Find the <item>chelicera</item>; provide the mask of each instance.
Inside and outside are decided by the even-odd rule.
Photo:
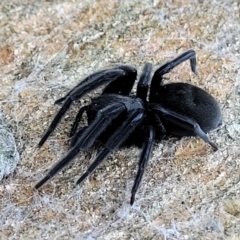
[[[42,146],[49,136],[54,130],[61,119],[69,108],[73,101],[80,99],[87,93],[95,89],[101,85],[108,84],[104,89],[101,95],[93,99],[89,105],[81,107],[73,124],[70,134],[71,139],[70,148],[66,155],[54,165],[43,179],[36,184],[35,188],[38,189],[78,155],[82,151],[89,149],[97,140],[101,141],[103,144],[96,158],[90,165],[84,174],[78,179],[77,184],[81,183],[84,179],[90,175],[108,155],[120,146],[129,146],[135,144],[141,147],[141,153],[138,165],[138,169],[131,193],[130,205],[134,203],[136,193],[140,184],[150,156],[153,144],[167,135],[184,136],[197,136],[201,138],[215,150],[217,150],[216,144],[211,142],[207,134],[210,130],[214,129],[221,125],[222,116],[220,108],[217,102],[210,94],[198,87],[187,83],[178,83],[162,84],[163,76],[168,73],[175,67],[185,61],[190,60],[191,70],[197,75],[196,62],[196,55],[194,50],[188,50],[173,60],[163,65],[153,72],[153,67],[151,63],[146,63],[139,78],[137,86],[136,96],[130,93],[137,78],[137,70],[133,67],[126,65],[119,66],[112,68],[95,72],[84,79],[62,98],[58,99],[55,103],[62,103],[62,106],[45,133],[39,143],[39,147]],[[88,122],[87,126],[80,127],[78,126],[84,112],[87,114]]]

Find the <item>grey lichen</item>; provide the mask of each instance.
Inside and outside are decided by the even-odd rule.
[[[1,113],[0,115],[0,181],[1,181],[3,177],[8,175],[13,172],[16,167],[16,166],[19,161],[19,154],[16,146],[15,139],[13,135],[7,126],[4,122]]]

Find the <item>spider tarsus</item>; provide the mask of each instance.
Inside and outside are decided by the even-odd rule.
[[[218,149],[218,146],[214,143],[213,142],[209,142],[209,143],[212,147],[214,150],[215,151],[219,150]]]
[[[49,127],[43,136],[38,145],[38,147],[41,147],[43,145],[50,135],[55,129],[62,118],[66,112],[69,108],[72,103],[72,99],[71,98],[67,98],[62,107],[56,115],[54,119],[52,121]]]
[[[86,178],[89,174],[90,173],[86,172],[77,180],[76,185],[78,185],[84,181],[85,178],[86,180]]]
[[[197,76],[199,76],[199,73],[195,64],[194,66],[191,65],[192,72]]]
[[[43,179],[36,184],[34,188],[37,190],[38,189],[52,177],[53,176],[47,175],[43,178]]]
[[[50,135],[52,133],[49,131],[47,131],[43,136],[39,142],[37,146],[38,146],[39,149],[42,145],[43,145]]]
[[[66,96],[65,96],[63,97],[62,97],[58,99],[54,102],[55,105],[58,104],[62,103],[66,98]]]
[[[199,73],[197,69],[196,68],[194,72],[196,76],[199,76]]]
[[[135,201],[135,193],[131,195],[130,203],[131,207],[134,203]]]

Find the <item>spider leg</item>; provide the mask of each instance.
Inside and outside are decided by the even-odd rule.
[[[156,132],[156,137],[158,140],[162,140],[163,136],[166,135],[166,130],[158,114],[155,113],[157,112],[148,112],[148,118],[149,116],[148,122],[149,120],[149,125],[153,126]]]
[[[168,73],[174,68],[180,64],[187,60],[190,60],[190,64],[192,72],[194,72],[197,76],[198,74],[198,72],[196,66],[196,52],[193,50],[188,50],[177,57],[171,61],[166,63],[156,70],[154,74],[157,74],[158,76],[162,76],[167,73]]]
[[[159,135],[161,132],[161,135],[165,135],[166,134],[166,130],[163,125],[159,117],[156,113],[153,114],[154,116],[155,121],[156,125],[156,129],[159,131]]]
[[[74,136],[78,127],[78,125],[81,119],[84,112],[87,108],[89,106],[85,106],[81,108],[80,109],[77,115],[76,116],[75,120],[72,126],[69,136],[70,137]]]
[[[84,95],[90,91],[98,87],[103,84],[111,82],[116,81],[120,78],[121,79],[125,79],[126,77],[126,82],[130,79],[128,78],[135,79],[132,81],[135,81],[136,75],[136,70],[133,68],[129,66],[124,66],[124,68],[120,67],[116,67],[111,69],[104,70],[94,73],[90,75],[81,82],[67,94],[63,97],[55,101],[55,105],[64,101],[62,108],[61,108],[52,121],[49,127],[44,134],[38,145],[40,148],[55,129],[57,125],[71,105],[73,101],[79,99]]]
[[[194,120],[188,117],[183,115],[164,108],[161,105],[152,103],[147,106],[154,111],[163,114],[165,119],[168,119],[168,122],[171,122],[175,124],[173,125],[186,129],[187,132],[200,137],[201,138],[212,147],[215,151],[219,149],[218,148],[216,144],[210,141],[209,137],[206,134],[201,128],[198,123]]]
[[[112,93],[114,93],[124,95],[128,95],[131,91],[132,89],[137,76],[137,71],[133,68],[129,66],[124,65],[118,67],[126,72],[126,75],[122,77],[120,77],[116,80],[111,82],[107,85],[103,91],[104,95],[106,92],[107,94]]]
[[[136,128],[141,123],[142,123],[144,116],[143,110],[136,110],[129,113],[126,120],[113,134],[108,140],[106,144],[105,143],[105,148],[99,153],[97,157],[94,161],[89,167],[86,171],[78,180],[76,184],[79,184],[95,170],[112,151],[120,146]]]
[[[55,129],[57,125],[66,112],[70,106],[72,102],[72,101],[69,97],[64,103],[62,107],[58,112],[52,121],[50,125],[42,137],[38,144],[38,147],[41,147],[47,139],[49,136]]]
[[[131,193],[131,198],[130,203],[132,206],[135,200],[135,196],[141,181],[145,170],[149,159],[152,147],[154,143],[155,137],[155,129],[151,126],[147,128],[147,138],[144,144],[141,155],[138,165],[138,169],[137,173]]]
[[[137,97],[143,99],[141,100],[146,101],[147,99],[148,89],[150,81],[151,81],[152,65],[151,63],[146,63],[142,71],[137,87]]]
[[[112,121],[113,119],[117,118],[120,114],[121,113],[126,110],[125,105],[121,103],[116,103],[111,105],[110,105],[99,111],[95,119],[86,129],[82,134],[77,140],[75,144],[61,160],[50,170],[47,174],[35,187],[37,189],[41,187],[45,182],[51,178],[59,171],[78,155],[80,151],[86,150],[90,147],[91,147],[94,142],[97,138],[105,129]]]
[[[196,54],[194,50],[188,50],[177,57],[171,61],[166,63],[157,69],[154,73],[151,84],[150,89],[150,101],[152,102],[154,101],[153,98],[157,93],[156,89],[160,86],[163,78],[162,76],[169,72],[174,68],[180,64],[187,60],[191,60],[190,61],[191,70],[197,75],[198,75],[198,72],[196,66]]]
[[[68,97],[72,95],[80,95],[76,98],[78,99],[93,89],[94,89],[103,84],[106,83],[110,82],[105,89],[104,88],[105,93],[120,93],[124,95],[127,95],[131,90],[137,75],[137,73],[136,69],[130,66],[126,65],[124,66],[120,66],[113,68],[105,70],[99,71],[90,75],[79,83],[78,85],[67,93],[64,97],[60,98],[55,101],[55,104],[58,104],[62,102]],[[120,87],[118,91],[118,89],[119,85]]]
[[[78,139],[83,133],[87,128],[87,126],[85,126],[81,128],[74,134],[74,137],[73,135],[70,141],[69,148],[70,150],[73,146],[74,148],[74,146],[78,140]]]

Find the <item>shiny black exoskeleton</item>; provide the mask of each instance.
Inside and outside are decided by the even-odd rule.
[[[145,64],[137,86],[137,91],[136,96],[129,96],[137,76],[137,70],[130,66],[120,66],[94,73],[83,80],[65,96],[57,100],[55,103],[63,103],[62,107],[57,114],[39,143],[39,147],[42,146],[49,136],[54,130],[66,111],[68,110],[72,102],[80,98],[88,92],[104,84],[108,84],[103,91],[102,95],[92,100],[91,104],[80,108],[70,133],[71,140],[70,149],[66,154],[47,174],[34,188],[39,189],[45,182],[51,178],[78,155],[80,151],[86,150],[92,146],[96,140],[102,141],[104,146],[100,151],[94,161],[76,183],[79,184],[96,169],[103,160],[115,149],[123,145],[136,144],[141,145],[142,151],[138,166],[138,170],[132,190],[130,205],[134,203],[136,193],[140,183],[150,155],[153,144],[157,140],[161,140],[164,135],[189,136],[198,136],[217,150],[217,146],[211,142],[206,134],[209,131],[218,127],[221,123],[222,118],[220,107],[214,98],[209,94],[203,90],[195,86],[185,83],[180,83],[162,84],[163,76],[175,67],[185,61],[190,60],[191,70],[197,75],[195,51],[189,50],[176,58],[160,67],[152,74],[152,65],[149,63]],[[88,117],[88,125],[78,129],[78,125],[84,112],[86,112]]]

